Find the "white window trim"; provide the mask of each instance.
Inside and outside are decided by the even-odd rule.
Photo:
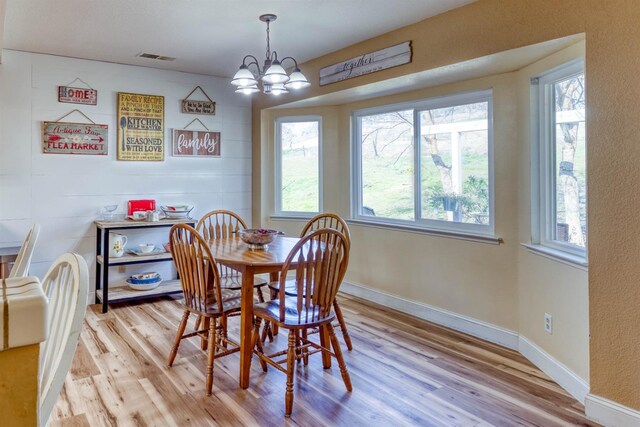
[[[275,175],[274,191],[275,201],[275,211],[272,217],[287,218],[311,218],[323,210],[323,125],[321,116],[313,115],[307,116],[286,116],[276,118],[275,134],[274,138],[275,144],[275,163],[274,167]],[[284,123],[311,122],[314,121],[318,123],[318,204],[319,210],[315,212],[297,211],[282,211],[282,165],[281,156],[282,152],[280,135],[281,125]]]
[[[531,79],[531,96],[532,102],[531,113],[531,156],[532,162],[531,197],[532,241],[531,245],[524,244],[528,249],[540,253],[544,253],[554,258],[560,258],[578,265],[586,266],[587,250],[574,245],[553,240],[553,227],[555,223],[555,155],[555,129],[549,125],[555,122],[553,115],[553,109],[548,106],[552,101],[551,84],[560,80],[584,73],[584,60],[580,58],[541,74]],[[567,254],[564,258],[562,253]]]
[[[351,219],[355,222],[376,224],[380,226],[387,225],[392,228],[403,227],[413,229],[433,230],[437,232],[444,232],[443,235],[461,233],[468,236],[491,237],[497,241],[501,240],[495,236],[495,214],[493,128],[493,89],[485,89],[416,101],[373,107],[352,112],[352,131],[351,146],[352,160],[351,177],[352,187],[351,210]],[[414,194],[415,216],[413,220],[401,220],[389,218],[375,217],[361,214],[363,205],[362,182],[362,157],[360,140],[361,130],[360,117],[386,113],[395,111],[412,109],[414,113],[414,129],[420,130],[419,113],[424,110],[450,107],[459,105],[470,104],[479,102],[488,102],[488,158],[489,194],[489,224],[484,225],[427,219],[420,218],[421,212],[421,191],[418,191],[421,183],[420,170],[420,132],[414,132]]]

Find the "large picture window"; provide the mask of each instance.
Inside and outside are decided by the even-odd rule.
[[[538,146],[537,155],[534,180],[538,185],[538,194],[534,194],[533,206],[539,220],[534,222],[534,240],[545,246],[577,255],[585,255],[587,235],[586,200],[586,145],[585,122],[585,90],[584,67],[581,60],[561,67],[532,80],[537,92],[538,125],[535,140]]]
[[[493,234],[492,135],[492,104],[490,91],[483,91],[354,112],[354,217],[362,220],[410,225],[429,228],[469,231],[485,234]]]
[[[321,186],[321,118],[306,116],[302,117],[287,117],[276,119],[276,214],[304,215],[318,213],[322,210]]]

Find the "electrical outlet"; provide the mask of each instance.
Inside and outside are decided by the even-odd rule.
[[[544,318],[544,329],[546,333],[552,334],[553,328],[553,318],[551,314],[545,313]]]

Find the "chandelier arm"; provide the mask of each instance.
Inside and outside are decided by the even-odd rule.
[[[252,55],[246,55],[243,59],[243,65],[249,68],[249,66],[254,65],[255,65],[258,71],[259,76],[260,75],[262,74],[262,70],[256,57]],[[253,60],[248,63],[245,61],[249,58]]]
[[[288,59],[292,60],[294,62],[295,66],[295,68],[298,68],[298,65],[296,60],[292,57],[288,56],[289,57],[284,57],[280,62],[281,65]]]

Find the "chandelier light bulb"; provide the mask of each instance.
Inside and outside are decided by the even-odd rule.
[[[296,67],[291,74],[288,81],[284,86],[288,89],[299,89],[309,87],[310,83],[302,73],[299,68]]]
[[[236,89],[235,93],[241,93],[245,95],[250,95],[252,94],[260,91],[256,84],[252,85],[244,86],[240,86]]]
[[[276,96],[283,94],[288,93],[288,91],[283,83],[277,83],[272,85],[271,90],[271,94],[275,95]]]
[[[257,80],[253,74],[248,68],[247,66],[243,64],[236,73],[233,78],[230,84],[237,86],[249,86],[257,84]]]
[[[262,76],[262,81],[271,84],[283,83],[289,81],[289,76],[287,76],[286,72],[279,62],[277,60],[273,62],[265,72],[263,78]]]

